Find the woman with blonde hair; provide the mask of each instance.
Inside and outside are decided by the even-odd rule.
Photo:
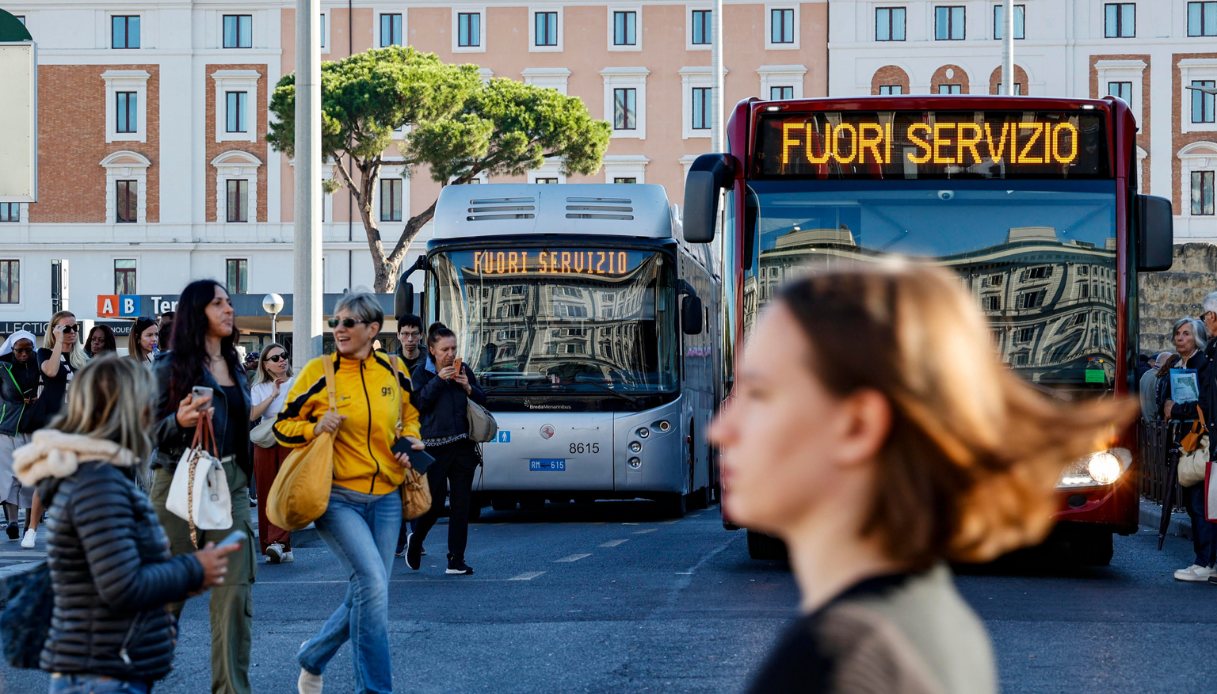
[[[998,691],[990,640],[980,620],[955,591],[947,561],[985,561],[1042,539],[1052,526],[1056,484],[1067,464],[1110,443],[1115,430],[1135,414],[1136,402],[1106,399],[1071,405],[1047,396],[1020,379],[996,358],[988,324],[956,276],[942,269],[897,260],[878,264],[836,266],[787,285],[759,320],[739,363],[733,397],[718,416],[709,434],[722,453],[725,514],[737,523],[784,539],[802,596],[801,618],[789,629],[751,682],[753,691],[986,693]]]
[[[136,469],[145,466],[152,451],[151,430],[155,391],[151,373],[128,360],[104,355],[78,373],[66,411],[14,454],[16,474],[24,485],[36,485],[48,506],[47,560],[54,597],[53,615],[40,659],[41,668],[52,673],[50,692],[64,694],[99,691],[146,694],[171,668],[177,632],[168,604],[224,582],[228,558],[240,545],[217,548],[210,544],[189,554],[171,558],[167,540],[150,501],[134,482]]]
[[[267,503],[271,487],[290,449],[272,440],[269,446],[255,440],[253,451],[254,475],[257,497],[265,502],[257,506],[258,520],[259,548],[269,563],[289,563],[294,561],[290,532],[272,524],[267,516]],[[293,383],[291,366],[286,347],[273,342],[260,351],[252,381],[250,400],[250,421],[260,426],[270,426],[282,408]]]

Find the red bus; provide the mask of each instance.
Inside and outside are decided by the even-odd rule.
[[[904,96],[762,101],[754,98],[737,104],[727,126],[728,152],[698,156],[685,182],[684,234],[689,241],[709,242],[722,233],[726,386],[733,384],[733,364],[760,310],[783,280],[805,267],[896,254],[936,261],[957,271],[991,321],[993,336],[1007,364],[1026,379],[1072,399],[1134,392],[1139,273],[1169,269],[1172,258],[1172,220],[1169,200],[1137,194],[1136,123],[1126,103],[1110,97],[1099,100],[985,96]],[[1100,565],[1111,560],[1114,533],[1129,534],[1138,528],[1138,468],[1134,429],[1115,433],[1110,448],[1079,461],[1060,479],[1057,538],[1067,540],[1072,555]],[[748,546],[752,556],[770,555],[780,544],[750,530]]]

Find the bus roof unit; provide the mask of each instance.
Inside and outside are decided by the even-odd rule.
[[[437,203],[433,238],[437,240],[534,234],[573,235],[603,235],[655,239],[674,238],[673,217],[663,186],[650,184],[488,184],[484,185],[454,185],[443,188]]]

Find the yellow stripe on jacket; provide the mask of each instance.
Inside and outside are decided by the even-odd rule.
[[[338,412],[345,417],[334,438],[334,484],[364,494],[383,494],[396,490],[404,480],[404,467],[397,462],[391,448],[398,435],[396,428],[399,416],[403,416],[400,435],[419,437],[419,413],[409,402],[410,382],[403,365],[400,379],[395,383],[394,369],[389,357],[382,352],[374,352],[363,361],[331,355],[316,358],[307,363],[296,379],[274,426],[275,437],[283,446],[294,447],[305,445],[315,437],[314,426],[329,408],[325,384],[323,359],[333,359]],[[407,399],[403,414],[400,409],[403,396]]]

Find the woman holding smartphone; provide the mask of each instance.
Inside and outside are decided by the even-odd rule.
[[[234,545],[218,547],[211,545],[174,557],[147,496],[135,485],[136,471],[145,465],[153,445],[148,433],[152,421],[153,381],[147,369],[115,356],[103,356],[79,372],[66,411],[15,453],[15,468],[24,485],[36,485],[48,506],[48,559],[54,603],[49,633],[40,657],[41,667],[51,673],[50,693],[59,694],[98,692],[146,694],[172,667],[177,627],[166,603],[224,584],[230,555],[239,548]]]
[[[158,391],[154,440],[158,452],[153,464],[152,501],[169,538],[171,550],[176,555],[195,552],[187,522],[165,509],[169,490],[178,461],[191,444],[200,417],[210,416],[230,493],[233,525],[221,530],[197,530],[198,544],[220,541],[236,529],[248,537],[240,550],[230,556],[228,576],[223,586],[212,591],[210,600],[212,692],[250,693],[249,668],[252,633],[252,584],[255,569],[254,544],[250,521],[248,485],[252,470],[248,428],[250,406],[244,371],[239,362],[236,347],[235,315],[229,296],[223,286],[211,279],[192,282],[181,292],[172,336],[173,351],[153,364]],[[180,615],[180,603],[172,607]]]
[[[431,509],[419,519],[414,533],[408,536],[405,557],[407,565],[414,571],[421,567],[422,546],[428,533],[435,524],[444,505],[444,499],[450,487],[451,501],[448,531],[447,575],[473,575],[473,570],[465,561],[468,533],[469,511],[474,474],[480,461],[477,445],[470,440],[467,410],[469,400],[485,406],[486,398],[472,371],[456,353],[456,334],[442,325],[432,331],[427,341],[432,362],[416,367],[412,375],[415,384],[414,403],[422,415],[422,433],[429,452],[437,460],[427,474],[432,500]]]
[[[297,377],[274,427],[277,440],[286,447],[300,447],[326,432],[333,434],[333,483],[326,512],[314,522],[319,534],[352,578],[344,600],[326,622],[321,631],[303,644],[297,656],[301,669],[297,685],[301,694],[321,694],[323,670],[348,638],[354,650],[355,689],[360,692],[391,692],[393,688],[388,629],[389,577],[402,516],[401,488],[409,464],[408,450],[421,450],[418,413],[410,403],[411,382],[387,355],[372,348],[385,319],[374,294],[350,292],[338,301],[331,324],[337,352],[308,361]],[[330,411],[326,380],[327,361],[332,367],[338,410]]]

